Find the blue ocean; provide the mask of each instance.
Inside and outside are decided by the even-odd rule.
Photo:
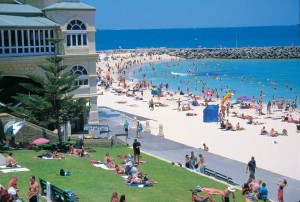
[[[279,26],[257,27],[218,28],[172,29],[137,30],[96,30],[96,50],[123,49],[148,48],[158,48],[162,47],[171,48],[193,48],[204,47],[208,48],[225,47],[246,47],[283,46],[300,45],[300,27],[296,25],[294,26]]]
[[[168,62],[154,64],[154,71],[148,64],[142,65],[142,72],[136,71],[132,72],[132,78],[142,80],[145,73],[146,79],[156,85],[168,83],[170,89],[177,91],[179,87],[185,93],[187,86],[191,92],[197,95],[202,95],[202,90],[213,89],[217,89],[221,97],[225,95],[229,90],[235,90],[235,98],[242,96],[254,97],[258,99],[261,91],[263,95],[263,102],[265,103],[274,98],[282,97],[293,100],[300,95],[300,59],[285,59],[277,60],[273,59],[265,60],[234,60],[207,59],[203,60],[188,60]],[[191,48],[204,47],[208,48],[223,47],[248,47],[283,46],[300,45],[300,34],[298,26],[273,26],[269,27],[250,27],[228,28],[174,29],[138,30],[97,30],[96,34],[97,40],[97,50],[118,49],[155,48],[163,47],[168,48]]]
[[[210,59],[205,59],[203,60],[188,60],[157,63],[153,67],[148,64],[141,65],[142,71],[135,70],[132,74],[132,78],[135,79],[142,80],[144,75],[147,81],[152,81],[152,84],[157,86],[161,83],[170,85],[168,87],[174,91],[182,90],[186,94],[188,86],[190,92],[197,95],[203,95],[202,91],[210,89],[217,90],[220,96],[220,98],[230,91],[236,92],[232,99],[237,99],[242,96],[246,96],[252,99],[253,95],[258,100],[261,92],[263,95],[263,102],[265,103],[281,97],[294,101],[296,97],[300,95],[300,59],[258,60],[250,59],[252,60],[232,60]]]

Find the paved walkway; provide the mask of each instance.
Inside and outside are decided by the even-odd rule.
[[[246,164],[230,159],[217,155],[195,148],[163,138],[147,133],[142,133],[142,139],[139,140],[142,146],[140,150],[148,153],[171,162],[181,162],[184,166],[184,159],[186,154],[190,154],[193,150],[196,156],[200,153],[204,155],[205,161],[207,167],[213,170],[228,176],[232,177],[234,182],[240,185],[246,182],[248,178],[249,174],[245,174],[246,168]],[[256,176],[257,179],[262,179],[267,185],[269,192],[269,198],[270,198],[276,201],[277,199],[277,193],[278,187],[275,183],[282,179],[286,179],[289,185],[284,189],[285,201],[294,202],[300,201],[300,181],[292,179],[288,177],[284,176],[262,169],[258,169]],[[124,133],[123,127],[120,123],[120,117],[113,116],[108,118],[100,118],[100,123],[105,125],[109,125],[111,130],[110,135]],[[129,145],[131,146],[135,137],[136,133],[134,129],[129,129],[129,135],[130,139],[127,140]],[[121,139],[125,140],[123,137]],[[201,182],[198,183],[201,185]]]

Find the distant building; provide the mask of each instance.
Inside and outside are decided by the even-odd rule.
[[[39,64],[47,63],[46,58],[54,54],[54,47],[45,39],[50,38],[59,38],[64,39],[57,49],[59,56],[64,58],[63,63],[69,65],[69,72],[80,74],[77,79],[79,87],[74,93],[74,98],[84,97],[89,98],[91,109],[80,121],[71,124],[73,129],[81,130],[84,123],[98,123],[96,87],[96,63],[97,55],[95,49],[95,25],[94,21],[96,9],[77,0],[0,0],[0,70],[7,81],[12,81],[24,79],[28,73],[43,74],[43,70],[38,67]],[[0,93],[0,103],[5,96],[9,97],[12,90],[14,82]]]

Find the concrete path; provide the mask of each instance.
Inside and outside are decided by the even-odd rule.
[[[181,162],[184,166],[184,159],[186,154],[190,154],[193,150],[197,157],[199,153],[203,154],[207,168],[208,168],[228,176],[232,177],[234,182],[241,185],[247,181],[249,174],[246,174],[246,164],[230,159],[217,155],[195,148],[163,138],[147,133],[142,133],[142,139],[138,139],[142,146],[140,150],[150,154],[166,160],[172,162]],[[277,202],[277,193],[278,187],[275,183],[282,179],[286,179],[289,185],[284,189],[285,201],[292,202],[296,202],[300,201],[300,181],[292,179],[288,177],[284,176],[262,169],[258,169],[256,175],[256,179],[262,179],[267,185],[269,192],[269,198]],[[111,135],[115,134],[124,133],[123,127],[120,121],[120,117],[114,116],[108,118],[100,118],[100,123],[106,125],[110,125]],[[136,134],[135,129],[129,129],[129,135],[130,139],[127,140],[129,145],[131,146],[134,140]],[[133,117],[134,115],[125,114],[130,117]],[[262,150],[262,152],[268,152]],[[259,167],[259,162],[257,162],[257,163]],[[121,139],[126,140],[122,137]],[[201,182],[198,183],[201,185]],[[250,155],[249,158],[250,161]]]

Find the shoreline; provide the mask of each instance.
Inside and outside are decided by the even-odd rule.
[[[296,171],[300,169],[300,162],[296,160],[300,158],[300,152],[298,152],[300,147],[300,137],[296,132],[296,128],[295,124],[283,122],[265,117],[269,116],[277,119],[279,114],[275,113],[268,115],[258,116],[253,108],[246,111],[244,111],[235,107],[231,112],[234,111],[240,114],[245,113],[258,118],[255,120],[265,123],[262,125],[250,125],[246,124],[246,120],[240,119],[236,117],[232,117],[232,112],[228,118],[234,127],[238,121],[245,130],[239,131],[224,131],[219,129],[219,124],[215,123],[203,123],[202,120],[204,106],[192,107],[193,111],[185,111],[172,110],[177,108],[177,104],[176,99],[181,98],[185,100],[190,100],[190,98],[176,94],[172,97],[161,97],[160,100],[153,98],[154,101],[163,103],[169,106],[164,107],[155,107],[154,111],[149,110],[148,106],[148,102],[152,97],[150,90],[145,90],[143,98],[138,91],[136,95],[144,100],[138,100],[133,97],[126,97],[125,94],[118,95],[111,90],[105,91],[101,86],[98,91],[104,94],[98,96],[98,106],[105,106],[110,108],[150,119],[150,127],[151,133],[159,135],[159,124],[163,124],[163,130],[165,138],[197,148],[205,142],[209,147],[210,152],[232,159],[245,163],[248,162],[251,156],[255,156],[259,167],[277,173],[290,177],[294,179],[300,180],[300,174]],[[288,130],[288,136],[269,137],[259,135],[260,130],[264,125],[268,131],[272,128],[280,132],[284,129]],[[143,63],[161,62],[156,57],[162,57],[162,59],[170,60],[179,58],[164,54],[153,56],[152,60],[147,56],[140,56],[139,58]],[[111,67],[120,62],[119,59],[108,61],[97,62],[97,67],[105,68],[108,63]],[[298,120],[300,115],[297,111],[291,114]],[[123,88],[116,82],[111,85],[115,88]],[[197,116],[186,116],[187,112],[197,113]],[[112,73],[111,76],[117,81],[119,75]],[[131,57],[122,61],[132,60]],[[292,157],[293,158],[286,158],[286,154]],[[105,76],[105,71],[103,71],[101,76]],[[144,129],[147,124],[143,121]],[[134,68],[142,64],[129,67]],[[121,102],[127,102],[123,104],[118,104]],[[220,104],[216,102],[211,104]],[[125,54],[121,52],[119,55]],[[203,103],[203,100],[198,101]],[[286,115],[284,113],[279,115]]]

